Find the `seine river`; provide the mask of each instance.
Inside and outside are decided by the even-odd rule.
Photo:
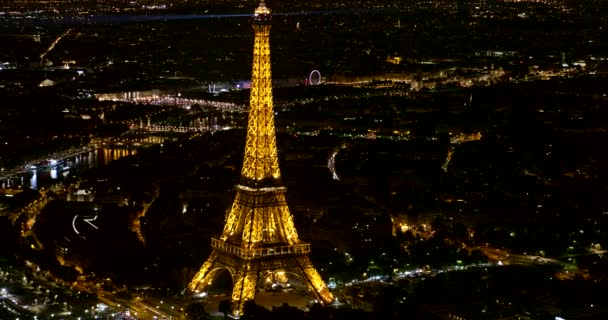
[[[1,187],[4,189],[9,188],[13,189],[17,188],[38,190],[41,188],[54,184],[71,175],[78,175],[83,173],[88,170],[104,166],[113,161],[128,156],[133,155],[137,153],[137,148],[123,148],[105,147],[83,153],[60,160],[49,159],[41,162],[35,165],[30,165],[24,168],[22,172],[10,178],[3,179]]]

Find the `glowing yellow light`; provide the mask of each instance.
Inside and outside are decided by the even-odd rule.
[[[333,302],[334,297],[309,259],[310,246],[300,241],[285,198],[285,188],[281,186],[277,152],[272,93],[272,83],[270,63],[270,11],[262,2],[255,12],[253,28],[255,32],[249,114],[241,181],[236,187],[236,196],[231,208],[226,217],[225,226],[219,239],[212,238],[212,253],[188,286],[188,291],[206,290],[221,270],[227,270],[231,273],[233,281],[233,290],[232,295],[233,307],[232,314],[242,315],[244,303],[255,298],[255,289],[259,281],[268,282],[278,281],[284,284],[288,281],[285,270],[305,278],[318,298],[325,303]],[[265,277],[265,272],[271,272]]]

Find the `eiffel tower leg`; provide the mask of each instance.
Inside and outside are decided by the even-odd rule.
[[[243,265],[242,267],[236,270],[233,282],[234,283],[232,295],[232,311],[233,315],[238,316],[243,315],[243,308],[246,301],[255,299],[256,288],[258,277],[257,268],[252,268],[251,262],[247,261]]]
[[[316,269],[315,269],[310,260],[308,256],[304,258],[302,258],[300,266],[301,270],[301,275],[311,286],[318,298],[325,304],[329,304],[334,301],[334,297]]]
[[[191,292],[197,293],[202,291],[206,291],[209,285],[210,285],[217,275],[219,270],[218,268],[219,266],[217,262],[218,255],[214,250],[209,257],[204,263],[193,279],[189,284],[187,289]]]

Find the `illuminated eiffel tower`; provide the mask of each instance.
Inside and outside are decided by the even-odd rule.
[[[269,36],[271,27],[271,13],[262,0],[253,17],[253,28],[255,33],[249,115],[243,166],[239,184],[236,185],[236,197],[229,213],[222,233],[219,238],[211,238],[212,253],[188,286],[189,291],[195,293],[204,292],[221,271],[226,270],[231,274],[233,282],[232,300],[233,304],[232,314],[237,317],[243,314],[243,306],[246,301],[254,299],[257,285],[265,281],[286,281],[286,275],[295,275],[300,277],[322,303],[331,303],[334,297],[309,259],[310,245],[299,240],[285,197],[286,188],[282,185],[278,161],[273,110]]]

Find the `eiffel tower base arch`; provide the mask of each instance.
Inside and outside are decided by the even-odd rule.
[[[306,253],[294,253],[262,256],[248,259],[235,255],[227,254],[215,248],[210,256],[188,286],[188,290],[192,293],[206,292],[222,271],[226,270],[231,274],[233,283],[232,296],[232,315],[237,317],[243,314],[243,308],[246,301],[255,299],[256,289],[270,272],[282,272],[295,275],[304,280],[319,302],[326,304],[332,303],[334,296],[328,289]]]

